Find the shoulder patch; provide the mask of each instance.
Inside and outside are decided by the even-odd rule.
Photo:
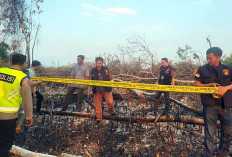
[[[165,71],[165,73],[169,73],[170,71],[170,69],[168,67]]]
[[[228,69],[224,69],[223,72],[224,75],[227,76],[229,75],[229,70]]]
[[[10,83],[14,83],[16,77],[14,76],[1,73],[0,74],[0,81],[2,81]]]
[[[200,77],[200,74],[198,73],[197,72],[195,76],[197,77]]]

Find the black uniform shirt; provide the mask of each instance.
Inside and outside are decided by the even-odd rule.
[[[227,86],[231,84],[232,78],[232,71],[230,67],[226,65],[224,65],[220,63],[218,67],[214,68],[207,64],[200,67],[199,68],[194,78],[196,80],[202,83],[203,84],[213,83],[217,83],[221,85],[219,86]],[[218,98],[220,99],[213,98],[212,94],[201,94],[201,101],[203,105],[213,106],[218,105],[222,106],[222,108],[228,108],[232,107],[232,91],[227,91],[223,97],[224,98]]]
[[[160,69],[158,81],[158,84],[167,85],[171,85],[172,77],[171,71],[172,72],[174,70],[176,70],[170,65],[169,65],[166,67],[161,66]]]

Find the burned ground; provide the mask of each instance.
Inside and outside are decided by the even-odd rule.
[[[145,95],[132,90],[122,89],[114,89],[114,95],[115,109],[118,117],[131,117],[131,120],[125,121],[120,121],[116,118],[113,120],[103,120],[102,124],[97,124],[94,118],[65,115],[56,115],[56,112],[47,113],[43,115],[34,115],[34,125],[30,128],[24,127],[22,133],[16,136],[16,145],[35,152],[46,153],[58,155],[64,152],[75,155],[90,156],[140,156],[160,156],[165,157],[174,156],[200,156],[203,150],[203,142],[204,128],[200,125],[188,124],[180,122],[141,122],[132,120],[141,117],[154,117],[153,109],[154,99],[154,95]],[[66,85],[55,83],[45,83],[38,89],[45,95],[45,100],[42,107],[46,109],[55,111],[61,107],[63,98],[66,93]],[[178,100],[197,111],[201,111],[202,108],[198,94],[193,94],[171,93],[171,97],[175,100]],[[201,116],[184,108],[172,101],[169,116],[184,117],[202,119]],[[152,83],[154,80],[143,78],[152,78],[146,73],[140,73],[145,76],[119,75],[115,79],[124,81],[129,80],[133,80],[133,82],[141,82]],[[85,97],[83,108],[83,113],[95,114],[93,100],[94,99]],[[76,108],[76,96],[74,93],[72,101],[67,111],[75,112]],[[162,113],[165,106],[163,98],[160,104],[158,118]],[[103,101],[103,115],[109,115],[106,104]],[[189,85],[189,82],[177,82],[181,85]],[[215,143],[219,142],[218,134]],[[221,131],[218,128],[217,132]]]

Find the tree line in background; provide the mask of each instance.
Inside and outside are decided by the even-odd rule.
[[[127,40],[126,46],[118,45],[119,52],[113,54],[111,53],[106,53],[102,56],[104,56],[105,63],[111,70],[115,74],[141,75],[138,72],[144,71],[148,72],[154,76],[158,74],[159,70],[160,62],[157,58],[157,54],[152,52],[149,47],[144,38],[140,36],[133,36]],[[201,65],[206,64],[205,55],[201,52],[194,50],[191,46],[187,45],[183,48],[179,47],[176,52],[179,61],[174,62],[170,58],[170,63],[176,68],[180,78],[187,76],[191,79],[194,72]],[[0,42],[0,60],[9,63],[10,59],[10,55],[14,53],[20,51],[15,51],[14,47],[11,46],[4,42]],[[221,57],[223,63],[232,67],[232,52],[230,55]]]
[[[110,53],[105,53],[104,56],[105,60],[105,64],[109,67],[114,74],[120,74],[139,75],[139,72],[144,71],[148,71],[152,74],[157,76],[159,72],[159,68],[161,65],[159,60],[157,60],[157,53],[151,51],[148,45],[145,40],[145,37],[135,35],[128,39],[125,45],[126,46],[118,45],[120,52],[112,54]],[[178,59],[174,61],[172,58],[169,58],[171,64],[175,67],[178,74],[179,79],[183,78],[188,79],[193,79],[193,76],[200,65],[207,63],[206,58],[206,54],[194,49],[190,45],[185,45],[185,47],[178,47],[176,53]],[[225,56],[225,54],[222,58],[222,63],[226,64],[232,67],[232,54],[228,55],[230,56]]]

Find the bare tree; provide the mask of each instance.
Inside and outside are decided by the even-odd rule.
[[[133,62],[135,59],[135,58],[139,57],[139,61],[142,67],[149,67],[151,74],[155,73],[154,72],[153,70],[154,68],[155,62],[158,62],[155,59],[156,54],[151,51],[144,37],[138,35],[134,35],[134,36],[128,39],[127,38],[127,42],[126,46],[118,46],[119,50],[119,55],[123,57],[122,62],[124,63],[129,60],[129,62]],[[139,56],[136,56],[137,55]]]
[[[128,42],[131,46],[131,50],[134,52],[138,52],[143,54],[140,56],[145,55],[144,57],[148,60],[148,62],[144,64],[147,64],[151,66],[151,68],[154,67],[154,54],[151,52],[145,39],[145,37],[141,37],[141,36],[134,35],[134,37],[128,39]]]
[[[26,45],[26,54],[28,58],[28,62],[30,63],[30,59],[31,57],[30,53],[31,51],[30,46],[32,41],[37,39],[37,33],[39,29],[39,26],[34,19],[37,16],[42,12],[39,5],[44,0],[1,0],[0,3],[0,17],[3,28],[2,32],[4,35],[5,39],[11,38],[15,38],[15,36],[24,40]],[[38,28],[36,29],[36,33],[33,37],[33,33],[35,32],[34,28]]]
[[[212,47],[211,44],[211,42],[209,38],[207,37],[206,39],[210,47]]]

